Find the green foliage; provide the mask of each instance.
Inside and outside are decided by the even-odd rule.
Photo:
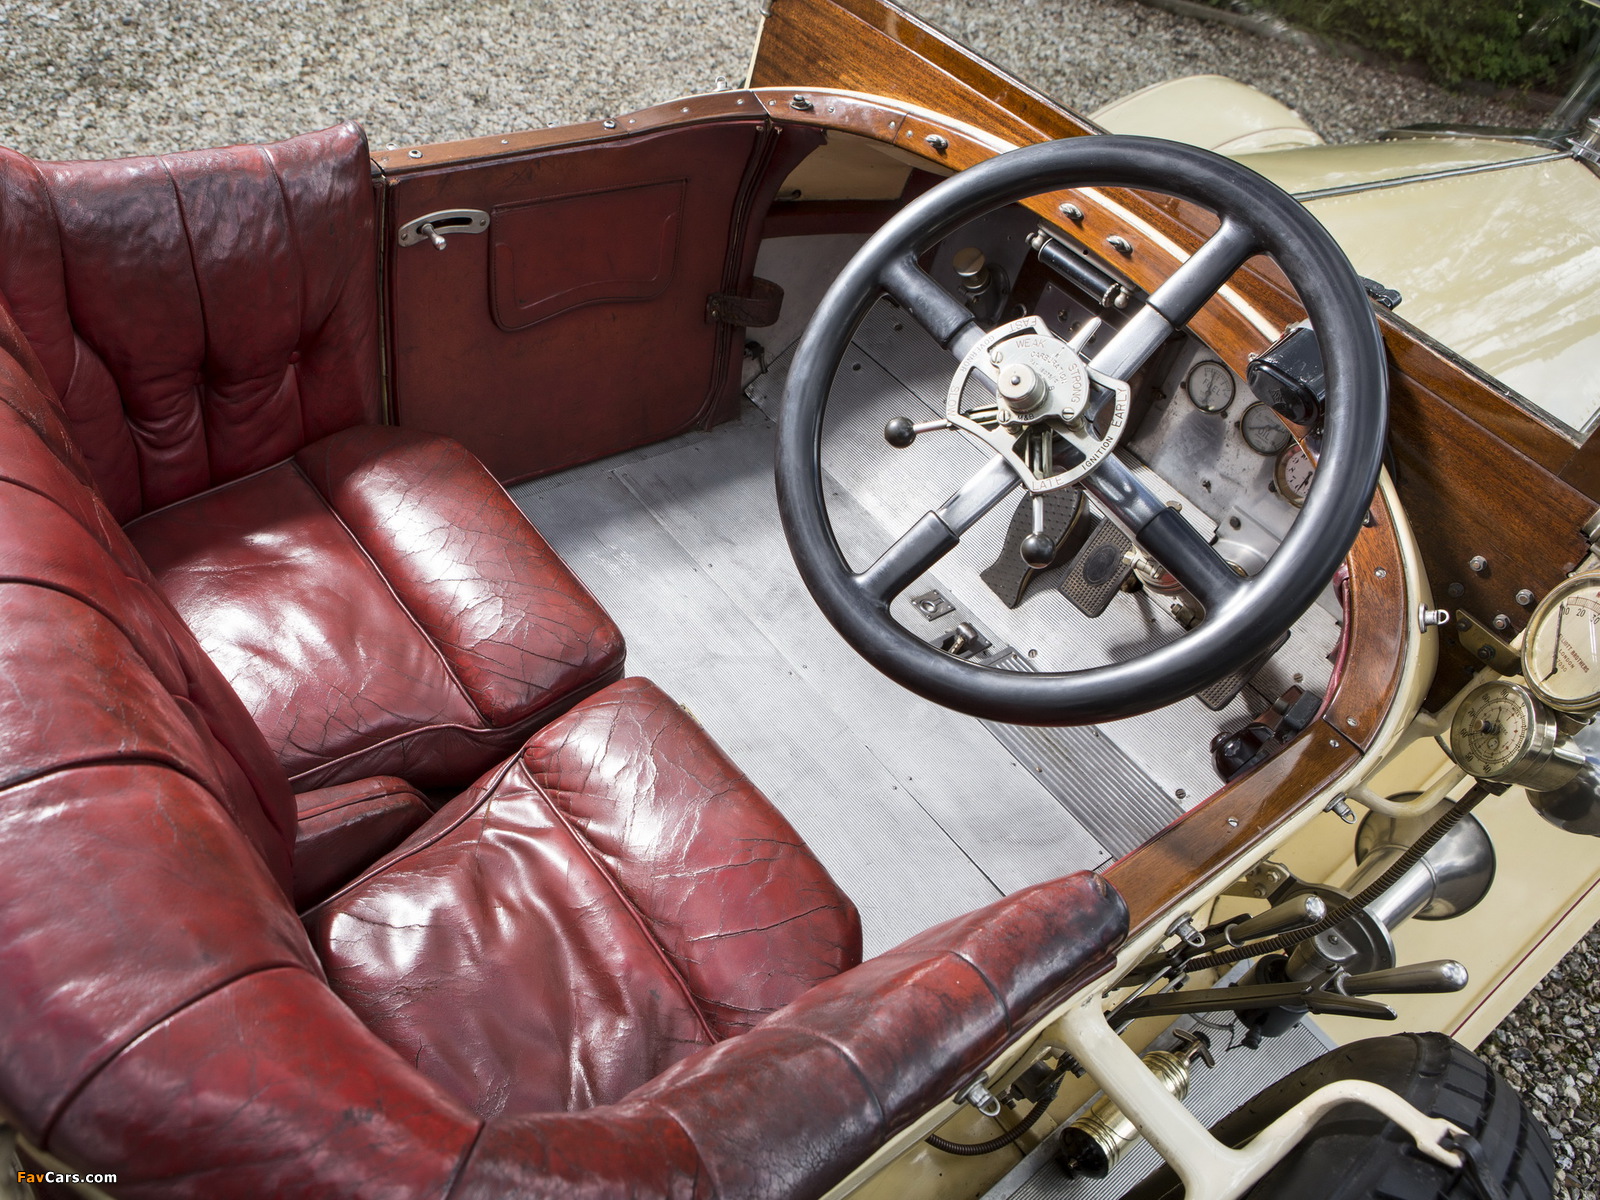
[[[1561,90],[1579,59],[1600,34],[1600,9],[1579,0],[1252,0],[1300,27],[1424,65],[1434,78],[1447,85],[1473,79],[1497,85]]]

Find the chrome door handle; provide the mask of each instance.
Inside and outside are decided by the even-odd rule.
[[[488,212],[475,209],[452,209],[429,213],[406,223],[398,230],[398,242],[403,247],[430,241],[439,251],[446,248],[445,235],[463,233],[479,234],[487,230],[490,220]]]

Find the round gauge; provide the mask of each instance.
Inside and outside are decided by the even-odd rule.
[[[1584,751],[1562,735],[1556,717],[1525,686],[1495,679],[1476,688],[1461,700],[1450,726],[1450,752],[1460,767],[1477,778],[1524,786],[1533,791],[1547,791],[1563,787],[1587,766]]]
[[[1302,506],[1309,491],[1315,470],[1315,465],[1304,446],[1299,443],[1292,443],[1278,457],[1275,468],[1275,482],[1279,495],[1290,504],[1297,508]]]
[[[1588,711],[1600,706],[1600,573],[1588,573],[1565,580],[1544,598],[1529,621],[1523,645],[1524,676],[1534,692],[1553,707],[1569,712]]]
[[[1240,429],[1246,443],[1255,452],[1267,457],[1275,456],[1283,452],[1293,441],[1290,431],[1273,409],[1266,402],[1256,402],[1246,409],[1240,420]]]
[[[1193,364],[1184,381],[1184,387],[1192,403],[1201,410],[1212,413],[1224,413],[1231,404],[1235,395],[1235,380],[1231,371],[1218,360],[1203,360]]]
[[[1462,700],[1452,721],[1450,732],[1451,751],[1458,764],[1469,773],[1480,778],[1496,779],[1514,773],[1514,769],[1533,749],[1540,723],[1535,701],[1526,689],[1514,684],[1497,681],[1482,685]]]

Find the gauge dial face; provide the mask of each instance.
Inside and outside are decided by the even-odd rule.
[[[1588,710],[1600,705],[1600,573],[1590,573],[1565,580],[1541,602],[1529,622],[1523,646],[1524,676],[1534,692],[1551,705],[1565,711]]]
[[[1450,735],[1451,750],[1459,765],[1475,777],[1493,779],[1512,771],[1533,747],[1536,737],[1537,712],[1533,698],[1519,685],[1493,681],[1480,687],[1463,699],[1452,721]]]
[[[1309,492],[1315,470],[1315,465],[1304,447],[1298,443],[1293,443],[1280,454],[1275,467],[1275,480],[1279,496],[1297,508],[1302,506]]]
[[[1293,441],[1290,431],[1272,408],[1266,402],[1257,402],[1245,410],[1240,421],[1240,430],[1248,446],[1258,454],[1269,457],[1282,453]]]
[[[1191,368],[1184,382],[1185,389],[1192,403],[1201,410],[1212,413],[1224,413],[1234,400],[1236,384],[1233,374],[1220,362],[1213,360],[1202,360]]]

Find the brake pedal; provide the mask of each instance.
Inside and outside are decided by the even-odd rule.
[[[1223,711],[1240,693],[1246,684],[1289,640],[1289,634],[1285,633],[1272,644],[1269,649],[1246,664],[1198,693],[1197,698],[1211,711]]]
[[[1062,594],[1087,617],[1101,616],[1131,571],[1127,556],[1134,545],[1113,521],[1102,518],[1072,562],[1060,587]]]

